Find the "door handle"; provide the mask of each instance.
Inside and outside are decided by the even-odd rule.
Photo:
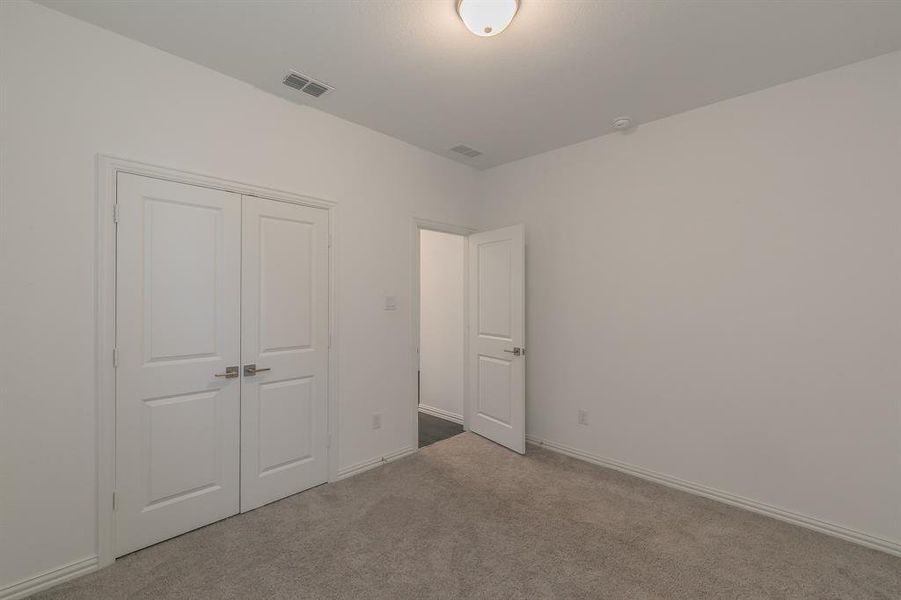
[[[504,349],[504,352],[510,353],[514,355],[514,356],[518,356],[525,355],[525,348],[515,347],[512,350]]]
[[[244,376],[252,376],[262,372],[269,371],[272,369],[268,368],[257,368],[255,364],[249,364],[244,366]]]
[[[225,373],[217,373],[213,375],[216,377],[220,377],[228,379],[233,378],[239,377],[238,366],[230,366],[226,368]]]

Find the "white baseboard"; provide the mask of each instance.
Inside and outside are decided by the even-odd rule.
[[[438,408],[423,404],[419,404],[419,411],[433,416],[454,422],[463,425],[463,415],[455,413]]]
[[[558,443],[527,435],[527,441],[553,451],[683,491],[711,499],[822,533],[897,556],[901,556],[901,543],[882,538],[773,506],[768,504],[646,469],[596,455]]]
[[[419,449],[411,447],[407,447],[392,452],[381,457],[376,457],[338,470],[336,481],[341,480],[364,472],[414,453]]]
[[[91,556],[44,572],[4,587],[0,589],[0,600],[18,600],[93,571],[98,569],[98,556]]]

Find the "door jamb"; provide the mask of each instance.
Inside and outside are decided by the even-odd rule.
[[[424,229],[463,236],[467,240],[464,244],[464,274],[463,317],[464,371],[463,426],[465,431],[469,431],[470,399],[469,372],[470,368],[468,358],[469,352],[469,249],[468,236],[479,231],[473,227],[451,224],[423,218],[413,217],[412,222],[412,266],[411,307],[412,329],[411,358],[411,408],[411,447],[418,450],[418,379],[421,312],[420,308],[420,231]]]
[[[116,343],[116,227],[114,219],[117,174],[121,172],[323,209],[329,212],[329,340],[328,391],[328,478],[330,482],[338,479],[338,284],[338,204],[332,201],[223,178],[106,155],[98,153],[96,166],[97,186],[96,210],[97,232],[95,243],[95,371],[97,427],[96,435],[97,443],[97,536],[98,568],[104,568],[115,561],[113,546],[115,521],[114,517],[113,496],[115,488],[116,374],[113,362]]]

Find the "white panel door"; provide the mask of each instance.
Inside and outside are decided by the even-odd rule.
[[[237,375],[240,347],[240,240],[241,198],[237,194],[122,173],[117,178],[118,225],[117,232],[117,403],[115,551],[117,557],[239,512],[239,448],[240,380]],[[235,377],[222,377],[230,366],[235,370]]]
[[[246,511],[325,482],[328,477],[327,439],[327,395],[329,330],[328,283],[328,211],[281,202],[246,196],[243,201],[242,413],[241,510]]]
[[[470,428],[474,432],[520,453],[525,453],[524,245],[524,229],[521,224],[470,236]]]

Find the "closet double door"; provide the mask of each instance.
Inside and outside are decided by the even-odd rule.
[[[327,417],[329,276],[328,211],[304,206],[120,172],[117,178],[117,282],[115,552],[119,556],[325,482],[328,476]]]

